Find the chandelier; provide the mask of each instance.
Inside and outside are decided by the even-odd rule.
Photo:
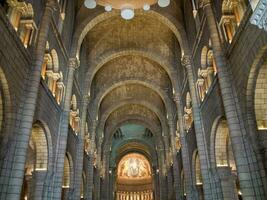
[[[166,7],[170,4],[170,0],[85,0],[84,3],[85,7],[89,9],[94,9],[98,5],[103,6],[107,12],[109,12],[113,10],[111,9],[116,9],[121,11],[121,17],[126,20],[129,20],[133,18],[135,14],[134,11],[136,9],[142,9],[145,11],[149,11],[151,6],[157,3],[160,7]]]

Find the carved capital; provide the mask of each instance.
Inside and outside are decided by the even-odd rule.
[[[211,0],[202,0],[202,7],[207,7],[205,6],[211,5]]]
[[[88,95],[84,95],[83,98],[84,103],[85,102],[89,102],[90,100],[90,96]]]
[[[69,61],[69,67],[75,69],[75,70],[78,69],[79,65],[79,62],[77,58],[70,58]]]
[[[95,131],[98,124],[98,120],[93,120],[92,125],[92,129]]]
[[[191,56],[187,55],[184,55],[181,60],[181,64],[185,67],[192,65],[191,64]]]
[[[175,126],[175,121],[172,119],[168,119],[168,124],[170,128],[174,128]]]
[[[54,11],[58,10],[59,8],[58,2],[55,0],[48,0],[46,3],[46,7]]]
[[[173,101],[178,104],[180,100],[179,95],[180,94],[174,93],[173,96]]]

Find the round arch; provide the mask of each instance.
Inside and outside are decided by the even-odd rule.
[[[255,147],[255,149],[259,149],[259,144],[257,140],[258,137],[257,137],[259,129],[258,130],[257,116],[255,108],[255,100],[257,84],[258,77],[260,73],[260,71],[266,62],[267,58],[267,45],[266,45],[261,48],[260,49],[255,57],[250,70],[248,76],[246,87],[246,119],[249,126],[250,131],[249,131],[252,142]],[[261,104],[259,103],[257,107],[260,108]]]
[[[73,42],[73,46],[71,51],[71,55],[74,59],[74,57],[79,58],[79,54],[81,45],[84,39],[88,32],[98,24],[115,16],[119,15],[119,13],[113,12],[106,12],[98,10],[96,10],[91,16],[85,17],[76,29],[75,28],[76,32],[74,33]],[[160,22],[164,24],[168,28],[172,31],[179,43],[181,47],[182,53],[183,55],[183,52],[187,52],[187,44],[184,44],[186,34],[182,24],[172,18],[164,16],[161,14],[155,11],[151,10],[149,14],[141,11],[137,12],[137,15],[141,14],[144,15],[150,16],[155,18]]]
[[[121,102],[111,106],[110,107],[105,113],[101,114],[100,125],[99,127],[103,128],[106,122],[109,118],[112,113],[117,110],[128,105],[134,105],[143,107],[156,115],[161,125],[164,130],[167,130],[167,126],[166,123],[165,118],[162,114],[160,110],[154,106],[152,104],[145,101],[135,100],[124,100],[126,101],[121,101]]]
[[[0,147],[1,156],[4,156],[7,148],[5,148],[8,142],[11,135],[7,133],[13,132],[11,131],[12,127],[12,121],[13,123],[12,116],[12,103],[10,94],[10,90],[8,81],[3,70],[1,66],[0,67],[0,142],[1,149]]]
[[[168,115],[171,116],[173,115],[173,109],[171,109],[171,106],[173,103],[168,96],[161,88],[156,85],[152,85],[154,84],[143,80],[136,79],[130,80],[132,79],[128,80],[122,80],[113,84],[111,85],[113,86],[108,86],[104,88],[102,88],[100,92],[97,95],[93,102],[90,102],[90,103],[89,107],[95,109],[90,109],[95,113],[94,111],[98,110],[99,107],[103,99],[113,90],[123,85],[134,84],[136,84],[141,85],[150,89],[158,94],[163,102]],[[95,116],[95,114],[91,114],[93,119]]]
[[[236,171],[236,166],[234,158],[234,156],[231,144],[230,135],[226,119],[224,117],[220,116],[215,119],[215,120],[212,127],[211,138],[210,150],[211,162],[212,168],[215,169],[218,167],[224,167],[228,166],[232,168],[232,170]]]

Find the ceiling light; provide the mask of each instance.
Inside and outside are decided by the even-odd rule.
[[[106,12],[110,12],[114,9],[115,10],[120,10],[121,12],[121,17],[124,19],[128,20],[133,19],[135,15],[134,11],[137,9],[142,9],[145,11],[149,11],[151,8],[151,6],[157,4],[161,7],[166,7],[170,4],[170,0],[134,0],[136,1],[130,0],[84,0],[84,6],[89,9],[93,9],[97,7],[97,5],[102,6],[103,6]]]
[[[130,8],[125,8],[121,10],[121,17],[126,20],[129,20],[133,18],[134,16],[134,10]]]
[[[144,4],[143,9],[143,10],[147,11],[150,10],[150,5],[148,4]]]
[[[105,7],[105,11],[109,12],[112,11],[112,6],[110,5],[106,5]]]
[[[85,0],[84,3],[85,7],[90,9],[94,9],[95,8],[97,4],[95,0]]]
[[[170,4],[170,0],[158,0],[158,5],[161,7],[166,7]]]

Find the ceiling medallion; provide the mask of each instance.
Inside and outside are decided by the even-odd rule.
[[[142,9],[145,11],[149,11],[151,6],[157,3],[160,7],[166,7],[170,4],[170,0],[85,0],[84,3],[85,7],[89,9],[94,9],[98,5],[103,6],[107,12],[109,12],[113,10],[111,9],[116,9],[121,10],[121,17],[126,20],[128,20],[133,19],[135,14],[134,11],[136,9]]]

